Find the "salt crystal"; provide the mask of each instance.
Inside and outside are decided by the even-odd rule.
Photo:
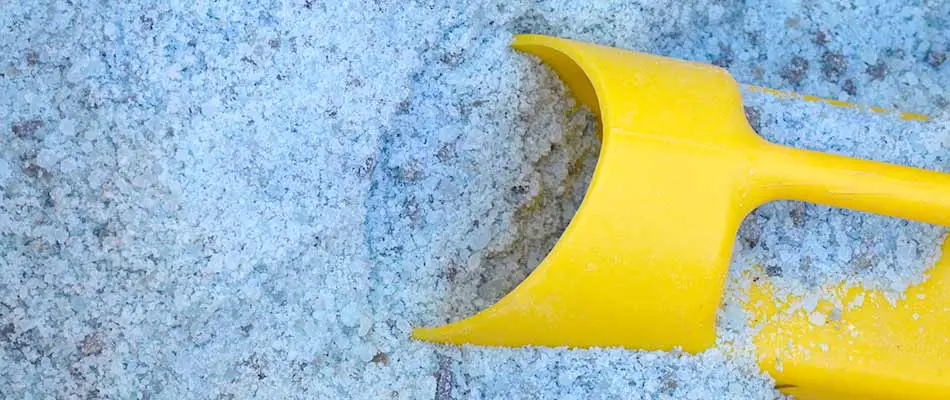
[[[373,321],[371,316],[367,314],[363,314],[360,318],[358,330],[358,336],[363,337],[367,335],[372,327]]]
[[[68,137],[74,136],[76,133],[76,122],[72,119],[67,118],[60,121],[58,128],[61,134]]]
[[[9,162],[3,159],[0,159],[0,184],[3,184],[4,181],[9,178],[12,172],[12,168],[10,166]]]
[[[865,298],[863,293],[855,296],[855,298],[850,302],[848,306],[850,310],[851,309],[861,307],[864,303]]]
[[[708,398],[709,394],[704,388],[697,388],[699,387],[693,389],[687,394],[687,398],[692,400],[696,400]]]
[[[819,293],[809,293],[803,300],[803,307],[805,311],[810,313],[814,311],[818,304],[820,297]]]
[[[400,319],[401,320],[397,320],[396,325],[400,332],[405,333],[409,333],[412,329],[412,328],[408,321]]]
[[[734,393],[732,394],[742,393],[743,391],[743,386],[737,382],[733,382],[729,384],[728,388],[729,392]]]
[[[344,326],[350,327],[354,327],[358,325],[360,317],[360,313],[356,304],[351,302],[344,305],[342,309],[339,312],[339,317]]]
[[[52,149],[44,148],[37,153],[36,160],[37,165],[43,168],[48,170],[52,170],[58,160],[60,159],[61,155],[60,153]]]
[[[357,345],[355,352],[359,360],[365,363],[367,363],[371,361],[377,353],[377,348],[371,343],[365,342]]]
[[[212,115],[217,114],[222,104],[220,98],[216,96],[214,96],[205,101],[201,108],[202,112],[206,115]]]
[[[110,22],[107,22],[103,24],[103,34],[107,37],[114,40],[117,36],[117,30],[116,25]]]
[[[823,326],[826,322],[826,314],[819,312],[812,312],[808,317],[808,321],[813,324],[817,326]]]

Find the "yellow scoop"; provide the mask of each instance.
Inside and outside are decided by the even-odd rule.
[[[628,347],[633,349],[703,351],[714,344],[716,319],[737,229],[744,217],[761,204],[780,199],[800,200],[950,226],[950,174],[785,147],[767,142],[752,130],[745,118],[738,84],[723,68],[545,36],[517,35],[513,47],[540,57],[557,71],[579,100],[598,114],[602,128],[602,151],[582,205],[552,251],[523,283],[493,306],[469,318],[442,327],[415,329],[414,338],[447,343],[510,346]],[[846,363],[915,362],[928,368],[913,368],[914,376],[902,376],[899,365],[886,372],[898,376],[889,382],[927,389],[919,393],[950,397],[950,306],[920,306],[928,334],[920,336],[907,318],[892,312],[876,319],[873,310],[861,320],[865,330],[888,330],[891,334],[858,336],[832,343],[821,365],[813,365],[800,353],[781,352],[788,340],[806,342],[834,334],[809,329],[810,325],[774,317],[776,311],[761,300],[755,306],[764,322],[769,317],[772,340],[757,340],[759,354],[769,355],[762,363],[783,386],[801,396],[828,394],[861,394],[862,387],[852,383],[875,377],[874,369],[851,368]],[[847,375],[853,370],[860,373],[843,388],[813,377],[838,373]],[[930,291],[943,294],[950,290],[941,280]],[[782,370],[800,365],[789,378],[793,381],[783,381]],[[786,365],[775,365],[775,357],[794,356]],[[768,299],[765,288],[756,299]],[[865,306],[882,306],[869,300]]]

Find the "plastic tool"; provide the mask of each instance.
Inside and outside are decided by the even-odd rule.
[[[547,257],[519,286],[493,306],[469,318],[440,327],[415,329],[414,338],[447,343],[504,346],[627,347],[632,349],[702,351],[714,345],[717,311],[721,301],[735,236],[743,218],[761,204],[776,200],[798,200],[950,226],[950,174],[781,146],[766,141],[755,133],[745,118],[738,84],[726,71],[715,66],[540,35],[518,35],[512,46],[535,55],[554,68],[579,100],[598,115],[602,129],[602,150],[586,196],[568,227]],[[934,279],[924,284],[925,300],[914,299],[889,309],[870,292],[863,306],[842,313],[840,319],[816,326],[800,315],[781,313],[765,286],[756,288],[749,306],[764,327],[755,339],[762,366],[774,375],[783,389],[804,399],[846,396],[885,398],[898,393],[901,398],[950,398],[950,302],[945,278]],[[849,325],[857,325],[861,333],[854,337]]]

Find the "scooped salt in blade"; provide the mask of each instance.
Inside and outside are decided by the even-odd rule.
[[[950,174],[791,148],[770,143],[756,134],[745,119],[738,83],[723,69],[709,65],[539,35],[517,35],[513,47],[535,55],[553,67],[577,97],[600,117],[603,147],[584,201],[554,248],[527,279],[495,305],[467,319],[437,328],[419,328],[412,333],[415,338],[446,343],[509,346],[627,347],[636,349],[702,351],[714,344],[716,319],[737,229],[744,217],[759,205],[774,200],[799,200],[950,226]]]

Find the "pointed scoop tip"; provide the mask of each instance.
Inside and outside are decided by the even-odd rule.
[[[421,327],[413,328],[410,334],[410,337],[415,340],[438,343],[463,344],[466,342],[453,333],[455,332],[450,324],[445,326],[433,327]]]
[[[426,327],[418,327],[411,330],[410,337],[415,340],[432,341],[437,336],[435,333],[438,328]]]

